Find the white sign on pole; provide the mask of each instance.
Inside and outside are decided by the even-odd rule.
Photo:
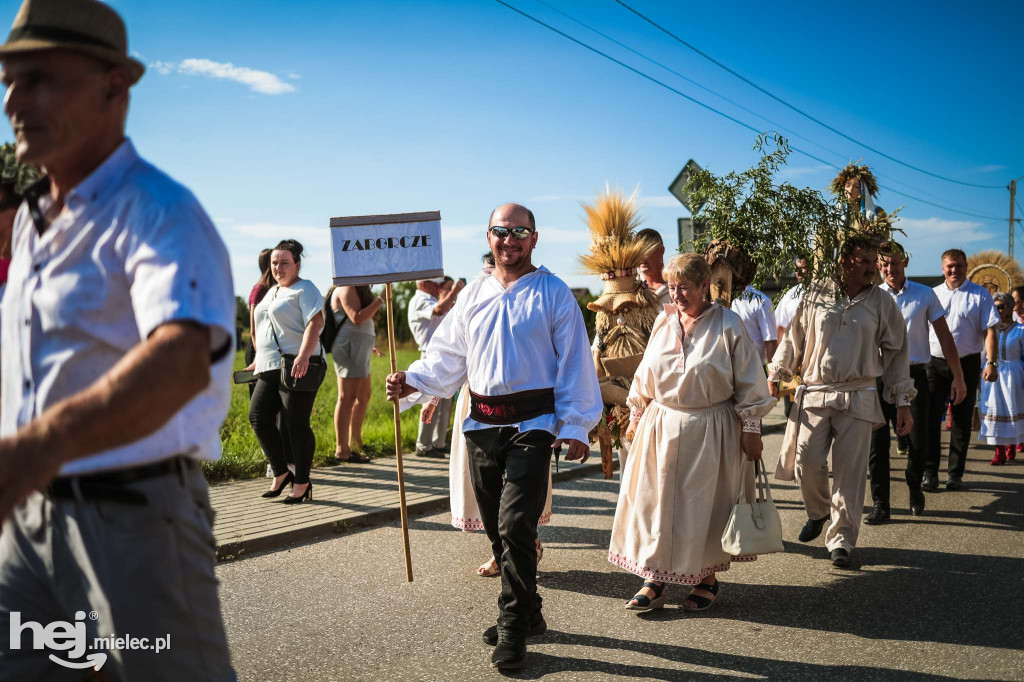
[[[441,242],[440,211],[431,212],[330,218],[333,283],[338,286],[364,284],[374,284],[425,279],[443,276],[443,264]]]

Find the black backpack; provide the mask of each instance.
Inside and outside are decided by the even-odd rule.
[[[331,286],[325,295],[322,309],[324,318],[324,325],[320,334],[320,341],[324,348],[329,352],[341,326],[336,322],[331,303],[333,293],[336,288],[335,286]]]

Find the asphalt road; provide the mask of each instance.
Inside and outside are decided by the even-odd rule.
[[[606,555],[618,483],[591,477],[555,485],[553,522],[540,530],[547,549],[539,576],[549,632],[530,643],[526,670],[509,677],[525,679],[592,680],[628,677],[661,680],[742,678],[800,680],[1024,679],[1024,462],[990,468],[985,451],[974,450],[965,478],[969,491],[929,493],[926,517],[909,517],[902,458],[893,457],[893,521],[878,527],[863,526],[852,570],[833,569],[820,539],[806,546],[794,540],[805,518],[796,486],[773,482],[773,493],[781,511],[787,550],[719,574],[724,588],[718,604],[702,615],[682,611],[686,589],[673,585],[666,609],[639,616],[622,608],[642,581],[607,562]],[[498,580],[477,578],[474,570],[486,557],[486,537],[453,530],[445,513],[411,519],[411,536],[415,581],[406,584],[398,523],[341,534],[337,538],[219,565],[221,596],[234,661],[240,680],[477,680],[503,677],[488,666],[491,649],[480,641],[480,632],[495,621]],[[772,464],[782,436],[765,437]]]

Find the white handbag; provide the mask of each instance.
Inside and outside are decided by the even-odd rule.
[[[768,480],[760,460],[755,460],[754,465],[756,497],[753,502],[747,504],[744,487],[746,476],[743,472],[738,500],[731,512],[721,540],[723,550],[733,556],[767,554],[785,551],[782,537],[781,520],[771,496]]]

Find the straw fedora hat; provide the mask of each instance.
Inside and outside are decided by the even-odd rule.
[[[124,22],[112,8],[94,0],[24,0],[15,18],[7,42],[0,47],[0,60],[9,55],[28,52],[58,49],[70,50],[87,54],[114,65],[124,67],[132,84],[138,81],[146,70],[143,64],[127,55],[127,36]]]

